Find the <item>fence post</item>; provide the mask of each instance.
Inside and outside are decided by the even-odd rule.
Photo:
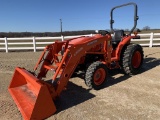
[[[153,45],[153,39],[154,33],[152,32],[150,36],[150,43],[149,47],[152,47]]]
[[[5,45],[6,53],[8,53],[8,44],[7,37],[5,37]]]
[[[33,47],[35,53],[36,51],[36,44],[35,37],[33,37]]]
[[[64,41],[64,37],[65,36],[61,35],[61,40]]]

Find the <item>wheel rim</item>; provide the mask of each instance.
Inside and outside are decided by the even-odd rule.
[[[133,56],[132,59],[132,65],[134,68],[138,68],[139,67],[141,63],[141,58],[142,60],[141,55],[142,54],[138,51],[136,51]]]
[[[104,69],[102,68],[101,68],[97,70],[96,71],[94,75],[94,82],[96,85],[100,85],[104,82],[106,75],[106,73]]]

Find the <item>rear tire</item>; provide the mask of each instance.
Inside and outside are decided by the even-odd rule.
[[[90,88],[97,89],[95,90],[101,89],[104,85],[106,81],[107,77],[107,69],[106,65],[105,65],[102,63],[98,61],[95,62],[91,63],[93,64],[90,64],[86,71],[85,76],[85,81],[86,85]]]
[[[131,44],[127,46],[125,50],[122,54],[122,58],[121,59],[122,63],[121,64],[122,68],[126,74],[132,75],[137,74],[140,70],[142,66],[143,60],[144,59],[143,56],[144,58],[143,50],[141,46],[137,44]]]

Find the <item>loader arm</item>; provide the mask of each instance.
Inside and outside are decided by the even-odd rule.
[[[109,49],[108,44],[109,42],[110,44],[111,36],[109,35],[104,36],[98,35],[92,37],[86,38],[88,37],[82,37],[74,39],[69,40],[62,44],[61,42],[57,42],[52,45],[48,46],[47,49],[50,50],[44,59],[46,60],[47,58],[47,62],[45,60],[42,65],[41,64],[40,72],[38,75],[39,78],[45,77],[45,74],[46,76],[48,70],[53,70],[54,68],[55,73],[52,78],[52,83],[54,84],[54,88],[57,96],[53,95],[53,97],[52,95],[53,99],[57,99],[55,97],[59,96],[63,89],[66,87],[69,80],[69,79],[73,73],[80,61],[81,57],[85,56],[85,55],[87,52],[88,51],[95,46],[101,44],[103,44],[107,47],[104,47],[103,51],[97,52],[94,53],[98,54],[105,54],[103,55],[107,58],[107,54],[110,58],[110,53],[106,52],[108,51],[112,51],[107,49]],[[61,49],[59,49],[57,50],[57,48],[62,48],[64,45],[64,53],[61,59],[61,61],[57,62],[55,62],[55,60],[54,55],[55,57],[59,53]],[[111,60],[110,59],[106,59],[106,63]],[[38,65],[37,64],[35,68],[37,68]],[[57,51],[54,50],[55,49],[55,47]],[[41,54],[44,55],[44,53]],[[58,45],[59,47],[57,47]],[[91,52],[93,53],[95,52]],[[41,58],[43,58],[42,56]],[[39,61],[41,61],[40,59]],[[55,63],[53,63],[54,61]],[[54,64],[54,66],[52,65]]]

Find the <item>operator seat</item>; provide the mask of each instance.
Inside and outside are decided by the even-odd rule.
[[[119,43],[125,35],[124,32],[124,30],[118,30],[114,31],[114,33],[112,39],[112,47],[115,49],[118,45]]]

